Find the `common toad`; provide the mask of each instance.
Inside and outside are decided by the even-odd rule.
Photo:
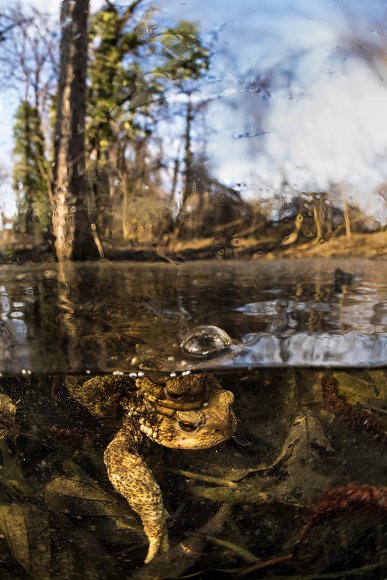
[[[214,375],[187,375],[174,378],[152,380],[146,377],[137,378],[134,386],[127,378],[115,376],[94,377],[84,382],[74,377],[66,380],[71,395],[101,421],[119,421],[120,427],[116,435],[105,450],[104,459],[109,479],[116,490],[127,499],[130,506],[141,518],[144,530],[149,542],[149,547],[145,562],[149,562],[158,554],[168,549],[167,516],[160,488],[139,452],[144,436],[161,445],[172,448],[189,449],[201,449],[216,446],[232,436],[236,427],[236,419],[231,408],[234,398],[232,392],[224,390]]]

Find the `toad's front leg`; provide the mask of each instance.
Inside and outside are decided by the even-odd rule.
[[[103,423],[111,423],[116,424],[121,415],[121,409],[119,403],[120,399],[125,392],[129,392],[133,387],[132,383],[127,377],[113,376],[96,376],[85,380],[85,377],[70,376],[66,378],[66,387],[72,398],[85,408],[97,419]]]
[[[137,432],[129,426],[124,426],[117,434],[105,451],[104,458],[109,478],[114,487],[128,502],[130,506],[141,518],[145,533],[149,541],[149,547],[145,562],[149,562],[157,555],[168,550],[167,519],[168,515],[164,507],[161,491],[149,468],[135,449],[142,434]],[[133,449],[128,448],[133,443]]]

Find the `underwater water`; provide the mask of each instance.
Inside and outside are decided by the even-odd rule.
[[[213,448],[188,450],[170,449],[146,440],[139,450],[161,488],[165,506],[170,516],[168,527],[172,553],[167,563],[160,556],[144,566],[147,544],[139,519],[109,482],[103,460],[104,450],[119,428],[119,419],[116,425],[100,423],[69,395],[64,375],[46,376],[3,377],[1,384],[0,443],[0,578],[147,578],[212,577],[291,578],[386,578],[386,413],[387,369],[339,370],[287,368],[281,369],[236,370],[216,375],[223,388],[233,392],[237,428],[234,437]],[[289,556],[304,530],[304,538],[295,557]],[[324,373],[335,392],[324,387]],[[315,522],[305,532],[307,521]],[[129,391],[134,379],[127,378]]]
[[[387,399],[386,340],[386,265],[366,260],[317,260],[274,263],[212,262],[175,265],[157,264],[78,264],[3,267],[1,292],[0,473],[0,578],[177,578],[181,577],[322,578],[382,579],[386,577],[386,405]],[[125,412],[111,421],[94,415],[67,389],[69,376],[79,375],[86,383],[95,376],[120,378],[129,396],[146,377],[157,383],[190,376],[216,377],[223,389],[233,392],[237,432],[226,441],[210,449],[169,449],[145,439],[139,451],[160,486],[166,510],[172,554],[166,562],[160,556],[144,567],[147,544],[140,520],[109,482],[103,458],[105,449],[120,427]],[[193,344],[195,327],[214,325],[226,332],[231,342],[215,356],[191,356],[186,347]]]

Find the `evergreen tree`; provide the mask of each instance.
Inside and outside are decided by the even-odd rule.
[[[208,50],[203,46],[193,23],[183,21],[172,27],[161,32],[151,23],[152,11],[145,12],[140,21],[132,16],[141,2],[137,0],[124,9],[110,4],[96,14],[92,22],[91,35],[93,46],[89,71],[90,86],[89,91],[87,137],[89,159],[88,166],[91,171],[97,224],[101,233],[107,233],[113,204],[117,207],[117,180],[121,185],[120,189],[122,213],[126,213],[146,183],[149,198],[151,194],[149,187],[149,144],[156,131],[160,112],[168,107],[167,98],[171,91],[191,90],[188,83],[199,78],[209,65]]]
[[[132,62],[130,67],[124,67],[124,58],[128,59],[136,50],[142,41],[138,34],[134,31],[134,25],[129,26],[133,13],[142,0],[137,0],[122,10],[111,3],[96,14],[92,21],[90,36],[92,44],[92,55],[89,70],[90,85],[88,98],[86,143],[88,156],[88,169],[90,174],[96,212],[95,221],[101,234],[108,234],[112,227],[111,211],[117,189],[116,184],[118,177],[126,173],[125,151],[129,139],[133,138],[134,132],[126,119],[122,109],[133,97],[137,72]]]
[[[47,161],[45,155],[45,149],[40,116],[38,110],[27,101],[23,100],[17,109],[13,131],[14,135],[14,160],[13,177],[14,187],[18,197],[19,215],[19,224],[26,233],[32,233],[36,231],[46,231],[50,230],[51,212],[51,207],[46,177],[48,173]]]
[[[201,78],[204,73],[208,70],[210,58],[209,51],[203,44],[202,40],[200,39],[196,25],[189,21],[180,20],[175,27],[171,27],[160,33],[159,35],[160,48],[158,52],[160,61],[154,68],[153,73],[166,76],[169,80],[168,84],[165,89],[177,87],[185,91],[193,90],[189,83]]]

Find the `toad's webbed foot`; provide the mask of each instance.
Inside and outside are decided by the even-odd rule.
[[[144,563],[150,562],[157,555],[168,550],[167,519],[168,515],[165,509],[160,488],[147,465],[136,451],[128,448],[128,442],[135,444],[139,443],[142,436],[141,432],[136,433],[127,426],[120,430],[105,451],[104,458],[109,478],[116,491],[126,498],[130,506],[141,518],[144,530],[149,542],[149,549]]]

